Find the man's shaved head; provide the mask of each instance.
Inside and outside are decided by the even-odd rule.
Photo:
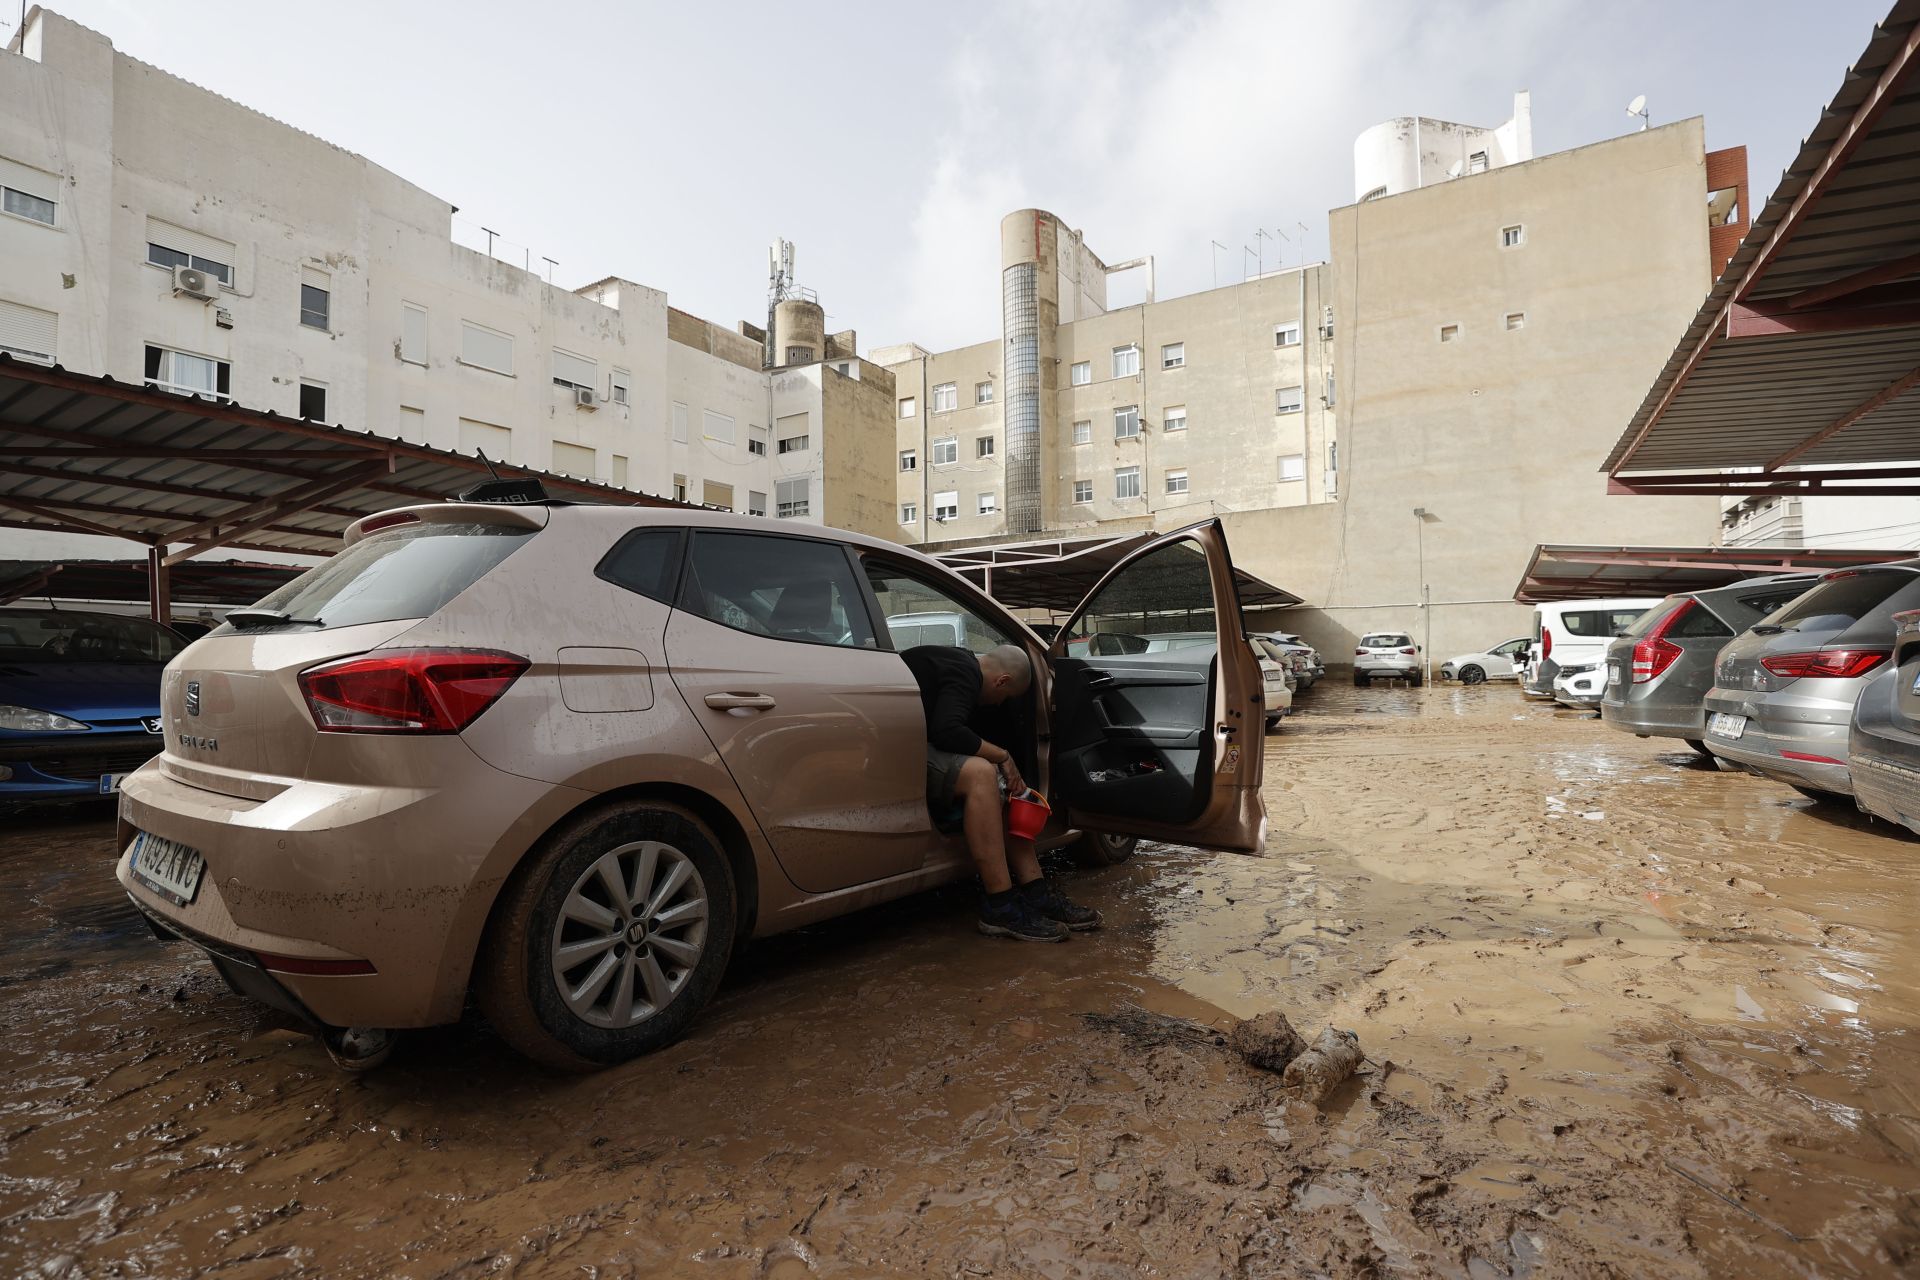
[[[1025,693],[1032,683],[1032,666],[1028,653],[1019,646],[1005,643],[979,656],[983,679],[983,699],[996,703]]]

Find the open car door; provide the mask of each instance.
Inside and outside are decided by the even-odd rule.
[[[1264,707],[1261,669],[1247,642],[1225,537],[1219,520],[1209,520],[1149,541],[1108,571],[1049,645],[1054,678],[1050,776],[1054,806],[1077,828],[1154,838],[1227,851],[1258,852],[1264,848],[1267,823],[1262,795]]]

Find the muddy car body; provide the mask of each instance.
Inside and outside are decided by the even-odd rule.
[[[1895,614],[1894,654],[1889,668],[1869,681],[1856,704],[1849,736],[1850,765],[1856,800],[1861,810],[1920,834],[1920,609]]]
[[[987,596],[931,560],[877,539],[718,513],[539,503],[509,507],[453,503],[390,512],[350,527],[345,550],[192,646],[167,669],[162,699],[166,751],[123,786],[118,878],[158,928],[201,944],[231,985],[352,1046],[343,1029],[396,1029],[456,1021],[474,989],[501,1034],[528,1055],[569,1068],[608,1063],[671,1041],[712,993],[736,944],[971,874],[963,842],[933,830],[924,797],[925,726],[916,685],[892,643],[890,621],[906,614],[964,615],[968,639],[1026,647],[1041,675],[1015,714],[1040,746],[1020,767],[1054,802],[1053,844],[1085,831],[1094,857],[1123,856],[1133,835],[1246,851],[1262,845],[1260,675],[1246,644],[1120,657],[1066,657],[1066,649],[1175,604],[1241,635],[1224,539],[1216,521],[1164,536],[1113,568],[1049,650]]]

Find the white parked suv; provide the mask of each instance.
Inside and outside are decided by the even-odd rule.
[[[1660,598],[1616,598],[1542,603],[1536,607],[1528,663],[1521,690],[1529,696],[1563,701],[1570,705],[1598,706],[1604,686],[1606,652],[1612,640],[1632,625],[1642,614],[1661,602]],[[1591,676],[1590,680],[1561,687],[1556,682],[1563,673],[1569,676]]]
[[[1363,635],[1355,648],[1354,667],[1354,682],[1356,686],[1366,686],[1375,677],[1404,679],[1417,688],[1423,683],[1420,649],[1405,631],[1383,631]]]

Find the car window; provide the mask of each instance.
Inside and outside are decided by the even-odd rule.
[[[64,612],[49,609],[0,612],[0,662],[90,662],[132,664],[164,664],[181,651],[185,643],[173,632],[144,619],[90,613]]]
[[[676,529],[639,529],[628,533],[605,555],[595,569],[597,577],[662,603],[671,604],[680,569],[680,548],[683,532]]]
[[[1359,643],[1359,647],[1368,648],[1397,648],[1412,645],[1411,639],[1403,634],[1391,633],[1383,633],[1363,637]]]
[[[867,557],[863,567],[877,599],[893,647],[896,651],[929,644],[963,647],[980,654],[1003,644],[1015,643],[1011,634],[944,590],[886,560]]]
[[[526,528],[484,524],[422,522],[379,532],[357,542],[263,598],[255,607],[283,611],[292,619],[316,621],[326,629],[383,621],[429,617],[526,543],[535,531]],[[233,628],[224,624],[220,633],[231,633]]]
[[[1204,549],[1190,539],[1182,538],[1158,547],[1131,561],[1101,587],[1069,626],[1067,653],[1101,655],[1141,652],[1154,634],[1203,632],[1218,635],[1211,577]]]
[[[851,565],[841,545],[816,540],[701,530],[694,535],[678,606],[734,629],[781,640],[862,648],[878,648]]]
[[[1810,584],[1804,583],[1792,588],[1780,590],[1770,594],[1759,594],[1737,597],[1739,604],[1754,612],[1761,618],[1767,618],[1803,594]]]
[[[1676,609],[1680,608],[1691,597],[1681,596],[1670,596],[1642,614],[1626,630],[1626,638],[1640,639],[1649,633]]]
[[[1897,569],[1866,569],[1828,578],[1767,619],[1770,624],[1807,630],[1843,630],[1874,610],[1903,585],[1913,580],[1913,574]]]
[[[1624,609],[1595,609],[1566,611],[1561,616],[1561,626],[1567,634],[1578,637],[1613,637],[1620,631],[1632,627],[1647,611],[1644,606]]]
[[[1666,633],[1669,638],[1679,639],[1690,638],[1731,638],[1736,631],[1703,605],[1698,605],[1677,621]]]
[[[1497,656],[1508,657],[1513,657],[1528,648],[1529,640],[1521,638],[1505,642],[1491,652]]]

